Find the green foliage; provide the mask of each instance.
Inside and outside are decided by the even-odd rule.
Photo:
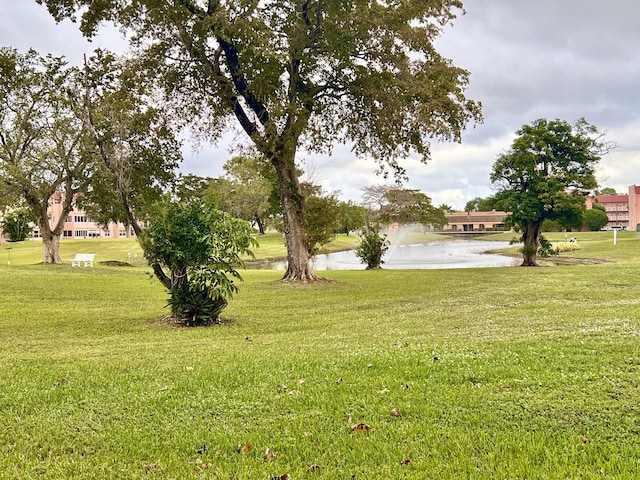
[[[503,210],[503,206],[500,201],[499,197],[495,195],[484,198],[480,197],[476,197],[465,204],[464,211],[483,211],[485,212],[495,210]]]
[[[348,235],[351,231],[359,229],[365,226],[367,215],[366,209],[362,206],[358,205],[351,201],[339,203],[339,219],[340,223],[339,232]]]
[[[596,207],[594,203],[594,208],[587,210],[583,213],[583,224],[588,227],[592,231],[598,231],[608,223],[609,219],[606,213],[602,210]]]
[[[232,217],[197,199],[182,203],[166,201],[156,207],[156,211],[139,239],[149,262],[169,271],[171,280],[169,305],[173,316],[177,321],[189,326],[203,325],[219,322],[219,313],[227,306],[227,301],[237,290],[236,280],[243,280],[236,268],[243,266],[241,255],[251,255],[249,248],[256,243],[252,236],[253,231],[247,222]]]
[[[596,127],[581,119],[573,126],[562,120],[549,121],[545,119],[539,119],[517,131],[518,136],[508,151],[500,155],[494,164],[490,180],[499,191],[497,197],[510,214],[507,219],[508,223],[522,233],[525,244],[523,265],[535,265],[535,255],[540,245],[540,234],[542,223],[546,220],[555,220],[565,226],[576,226],[581,224],[582,214],[585,210],[585,196],[597,186],[595,168],[602,155],[610,149],[611,145],[604,142]]]
[[[380,223],[387,224],[396,222],[401,224],[418,223],[431,226],[436,229],[440,228],[445,225],[447,221],[443,207],[434,207],[427,195],[417,190],[409,189],[403,189],[392,186],[382,186],[367,187],[363,188],[365,203],[370,206],[373,217]]]
[[[378,228],[369,227],[360,236],[360,241],[355,251],[356,256],[365,264],[367,270],[380,269],[384,262],[382,258],[388,249],[390,243],[387,239],[387,235],[381,235]]]
[[[32,213],[28,210],[20,209],[5,214],[2,223],[2,230],[10,242],[19,242],[25,240],[30,236],[32,230],[30,223],[35,220]]]
[[[309,251],[313,255],[317,254],[320,247],[329,243],[334,239],[340,227],[340,203],[336,195],[325,192],[318,186],[307,183],[302,185],[302,191],[305,196],[303,210],[303,214],[305,229],[305,234]]]

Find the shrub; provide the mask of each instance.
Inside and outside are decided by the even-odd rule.
[[[235,280],[243,280],[236,268],[244,266],[239,255],[252,253],[248,248],[257,243],[252,236],[253,231],[248,222],[233,218],[198,199],[182,203],[167,201],[158,206],[147,227],[142,233],[140,240],[150,264],[168,270],[169,305],[173,317],[179,323],[189,326],[206,325],[219,322],[219,315],[228,304],[228,300],[238,290]]]
[[[379,269],[383,263],[382,258],[388,249],[389,243],[386,235],[380,235],[378,228],[369,228],[360,235],[360,241],[355,251],[356,256],[366,265],[366,270]]]

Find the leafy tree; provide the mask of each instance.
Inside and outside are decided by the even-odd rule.
[[[618,194],[614,188],[610,187],[607,187],[603,188],[597,192],[597,195],[618,195]]]
[[[18,209],[5,214],[2,223],[2,231],[7,235],[9,242],[18,242],[23,241],[28,238],[32,230],[30,223],[35,220],[29,210],[25,209]]]
[[[94,172],[93,154],[86,149],[86,133],[80,120],[76,117],[72,108],[72,101],[79,93],[72,74],[62,58],[42,57],[32,50],[24,54],[8,48],[0,48],[0,208],[22,204],[36,220],[42,239],[44,264],[61,263],[59,244],[66,218],[77,195],[86,191]],[[61,193],[62,208],[60,217],[50,219],[47,212],[49,200],[56,193]]]
[[[350,142],[356,155],[375,159],[383,172],[405,175],[400,162],[414,151],[427,161],[431,137],[458,141],[467,122],[481,119],[480,105],[464,97],[469,75],[436,52],[434,41],[463,5],[460,0],[436,0],[428,2],[392,2],[285,0],[279,2],[179,0],[169,2],[153,0],[35,0],[46,7],[58,22],[81,15],[81,29],[87,37],[95,34],[102,21],[111,21],[131,33],[132,43],[181,116],[205,137],[217,137],[233,116],[257,150],[274,166],[278,179],[287,248],[288,266],[284,280],[309,281],[316,279],[309,262],[311,253],[304,225],[304,199],[299,182],[296,155],[300,146],[311,152],[328,152],[335,141]]]
[[[338,231],[347,235],[352,231],[364,227],[366,223],[367,213],[365,208],[356,204],[353,201],[339,202],[339,221],[340,225]]]
[[[169,305],[175,320],[188,326],[206,325],[219,322],[219,316],[233,294],[237,292],[236,280],[242,280],[237,268],[243,265],[240,255],[251,253],[249,249],[255,242],[251,235],[253,231],[248,222],[233,218],[198,199],[183,203],[164,201],[149,221],[140,238],[146,256],[152,267],[164,269],[169,280]]]
[[[598,231],[608,223],[609,219],[606,213],[598,208],[593,208],[585,211],[583,215],[582,223],[586,226],[592,231]]]
[[[613,145],[602,140],[603,135],[592,125],[581,119],[573,126],[562,120],[549,121],[545,119],[539,119],[517,131],[517,137],[508,151],[500,155],[494,164],[491,175],[492,184],[499,189],[498,196],[510,213],[507,218],[508,223],[522,233],[523,249],[523,266],[535,266],[538,250],[541,245],[541,228],[545,219],[558,220],[567,225],[579,223],[585,207],[585,195],[597,186],[594,169],[600,159]]]
[[[320,247],[332,241],[335,237],[337,232],[340,227],[340,203],[335,193],[325,193],[319,186],[308,183],[303,183],[302,188],[305,199],[303,215],[306,232],[306,237],[308,244],[308,249],[313,256],[318,253]]]
[[[405,189],[389,186],[363,187],[365,204],[378,206],[372,209],[372,213],[376,221],[387,224],[397,222],[402,224],[415,223],[421,223],[425,225],[431,225],[435,228],[440,228],[447,223],[443,209],[432,205],[431,200],[427,195],[417,190]]]
[[[355,251],[356,256],[365,264],[367,270],[380,269],[383,262],[382,258],[388,249],[389,245],[389,242],[386,235],[381,235],[378,228],[374,227],[368,227],[360,236],[360,241]]]
[[[231,180],[227,185],[227,189],[218,193],[218,205],[222,210],[230,212],[233,216],[250,221],[256,225],[261,234],[265,234],[265,222],[268,215],[280,212],[277,191],[275,197],[277,205],[274,213],[272,198],[274,198],[273,191],[277,182],[273,166],[262,158],[256,158],[235,156],[223,165],[227,177]]]
[[[164,194],[174,184],[176,168],[181,160],[180,142],[176,139],[166,114],[154,101],[150,85],[140,80],[138,66],[135,62],[115,58],[112,54],[98,50],[85,64],[84,70],[77,72],[77,82],[83,86],[82,93],[74,105],[75,113],[82,121],[88,133],[97,158],[95,175],[90,188],[79,200],[80,205],[103,224],[113,221],[130,225],[138,236],[141,229],[139,220],[147,215],[149,207],[161,199]]]
[[[502,210],[503,208],[499,200],[496,196],[491,196],[484,198],[480,197],[476,197],[465,204],[465,211],[469,212],[474,211],[483,212],[487,212],[495,210]]]

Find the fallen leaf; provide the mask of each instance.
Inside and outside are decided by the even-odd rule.
[[[265,453],[265,462],[268,462],[274,459],[275,459],[276,455],[275,452],[274,452],[268,448],[266,448]]]
[[[277,387],[278,389],[283,390],[287,390],[287,386],[284,384],[278,384]]]
[[[69,384],[69,380],[66,378],[60,378],[54,382],[54,386],[58,387],[59,386]]]
[[[510,386],[506,385],[503,385],[502,388],[503,391],[507,391],[510,390]]]
[[[237,449],[238,453],[245,454],[251,451],[251,445],[247,443],[246,444],[240,443],[238,443]]]
[[[296,396],[301,393],[300,392],[299,390],[292,390],[287,393],[292,396]]]
[[[409,385],[407,384],[403,384],[402,386],[402,390],[405,391],[407,391],[409,389]]]
[[[199,465],[203,463],[201,459],[200,458],[196,458],[195,463],[195,464]]]
[[[368,425],[364,423],[357,423],[359,424],[355,424],[351,427],[352,431],[356,431],[365,433],[369,433],[371,429],[372,428]]]
[[[385,394],[390,392],[391,391],[387,388],[385,388],[381,390],[380,393],[381,394]]]
[[[348,422],[351,423],[353,422],[353,417],[351,413],[349,413],[348,416]]]
[[[433,357],[433,362],[436,362],[440,360],[440,358],[436,356]]]
[[[404,459],[404,460],[400,462],[400,465],[408,465],[410,463],[410,459],[408,458]]]
[[[587,443],[588,441],[587,437],[583,436],[581,436],[580,439],[582,443]]]
[[[162,392],[166,391],[170,389],[170,387],[162,387],[158,389],[157,388],[157,392]]]
[[[298,385],[302,385],[306,382],[305,381],[304,379],[300,379],[299,381],[298,379]]]
[[[276,476],[271,478],[271,480],[290,480],[291,478],[291,476],[287,473],[284,474],[280,476]]]
[[[401,416],[400,412],[397,408],[393,408],[391,411],[391,414],[394,416],[400,417]]]
[[[340,377],[336,382],[337,384],[341,384],[343,381],[342,377],[341,379]]]
[[[207,462],[201,465],[203,466],[201,467],[206,468],[210,468],[214,465],[211,464],[213,463]]]
[[[189,371],[193,371],[194,369],[194,367],[192,366],[187,366],[186,365],[185,370]]]
[[[373,364],[369,364],[368,363],[367,368],[372,368],[373,366]]]
[[[253,341],[250,337],[246,336],[244,340],[248,342],[253,342]]]
[[[316,464],[312,464],[314,465],[309,466],[307,470],[308,471],[310,472],[320,470],[320,466]]]

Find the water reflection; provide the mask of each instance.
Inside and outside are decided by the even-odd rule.
[[[471,240],[442,240],[423,244],[391,246],[383,258],[384,262],[383,269],[436,269],[461,268],[500,267],[517,265],[517,259],[497,254],[489,254],[483,252],[508,247],[510,242]],[[314,270],[365,270],[364,266],[352,250],[316,256],[312,263]],[[272,262],[262,267],[277,270],[285,270],[286,262]]]

